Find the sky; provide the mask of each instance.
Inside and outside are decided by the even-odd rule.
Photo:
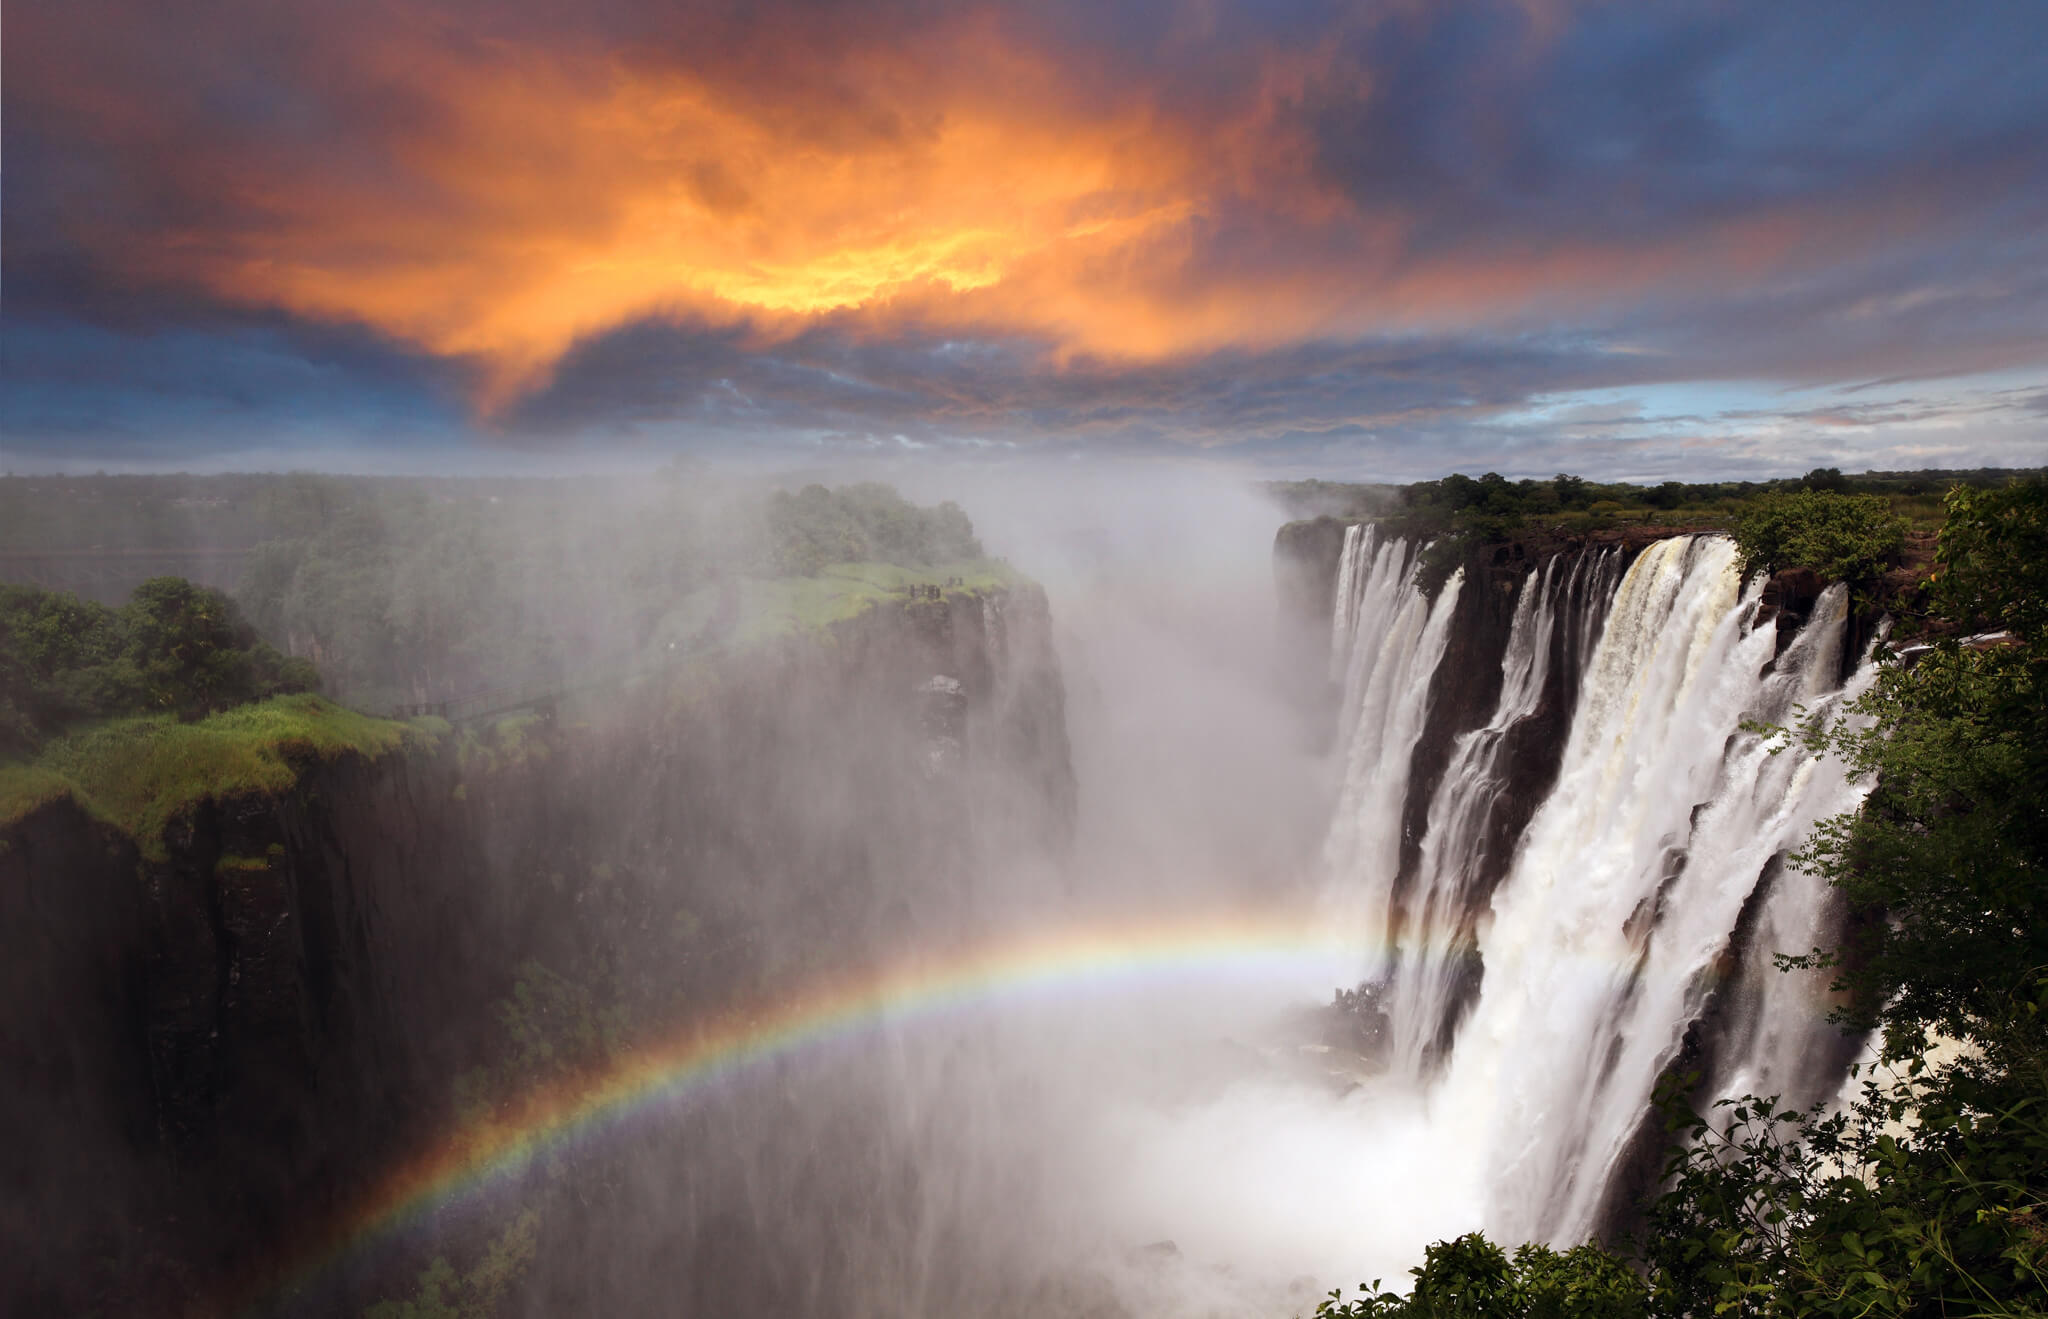
[[[15,471],[333,467],[386,470],[658,463],[679,454],[734,461],[1164,457],[1342,479],[1416,479],[1453,470],[1649,479],[2048,463],[2048,7],[2039,0],[1661,3],[1657,0],[1263,0],[582,0],[291,0],[11,0],[0,97],[0,464]]]

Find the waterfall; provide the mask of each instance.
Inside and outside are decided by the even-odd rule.
[[[1475,928],[1484,893],[1486,839],[1509,784],[1509,733],[1537,713],[1556,662],[1582,668],[1591,630],[1577,624],[1599,612],[1582,605],[1587,588],[1604,586],[1617,554],[1610,551],[1573,557],[1553,556],[1520,584],[1503,660],[1501,691],[1494,713],[1484,726],[1461,735],[1429,808],[1419,864],[1400,921],[1396,964],[1384,1006],[1393,1034],[1391,1062],[1401,1075],[1419,1077],[1454,1025],[1454,997],[1470,982],[1477,955]]]
[[[1820,820],[1857,806],[1863,792],[1838,762],[1775,743],[1743,726],[1838,710],[1872,680],[1869,656],[1846,686],[1838,680],[1849,609],[1845,590],[1831,586],[1781,655],[1775,625],[1755,625],[1760,581],[1743,586],[1733,545],[1721,537],[1672,537],[1645,548],[1615,585],[1618,553],[1556,556],[1520,581],[1492,717],[1458,738],[1427,811],[1419,858],[1404,895],[1392,885],[1409,768],[1461,581],[1454,576],[1432,604],[1416,587],[1408,547],[1365,531],[1347,535],[1335,619],[1345,671],[1345,778],[1323,856],[1344,928],[1397,930],[1398,946],[1362,959],[1366,978],[1383,980],[1391,1071],[1424,1090],[1437,1121],[1484,1143],[1487,1230],[1499,1240],[1581,1241],[1601,1223],[1614,1178],[1642,1129],[1653,1089],[1713,1005],[1719,1030],[1712,1090],[1781,1093],[1800,1103],[1833,1089],[1843,1048],[1811,979],[1777,974],[1768,955],[1826,941],[1834,915],[1824,883],[1783,863]],[[1510,788],[1505,748],[1555,685],[1559,664],[1581,671],[1555,781],[1506,855],[1486,858],[1488,822]]]
[[[1726,987],[1725,1039],[1710,1089],[1714,1096],[1778,1095],[1802,1110],[1835,1096],[1860,1045],[1825,1020],[1834,1003],[1826,987],[1833,977],[1825,971],[1779,972],[1770,954],[1802,952],[1833,942],[1844,914],[1825,878],[1788,865],[1768,871],[1759,894],[1762,900],[1749,939],[1753,954],[1742,961],[1740,979]],[[1847,633],[1848,594],[1838,585],[1827,588],[1780,670],[1810,642],[1812,647],[1797,696],[1780,687],[1781,712],[1764,717],[1787,722],[1800,710],[1831,717],[1867,690],[1877,675],[1872,660],[1884,635],[1874,637],[1849,682],[1839,692],[1827,692],[1827,675],[1839,667],[1839,651]],[[1790,767],[1805,802],[1791,840],[1796,843],[1817,821],[1859,806],[1869,784],[1848,783],[1844,764],[1831,758],[1816,762],[1800,754]],[[1759,794],[1778,789],[1788,767],[1768,763],[1759,777]]]
[[[1347,530],[1334,625],[1347,642],[1343,700],[1344,770],[1334,822],[1324,844],[1325,873],[1343,878],[1326,888],[1333,926],[1354,943],[1363,980],[1377,979],[1387,966],[1388,907],[1399,862],[1400,821],[1408,787],[1409,760],[1424,727],[1429,686],[1448,639],[1449,626],[1463,582],[1462,570],[1453,573],[1431,600],[1416,580],[1417,555],[1403,539],[1380,539],[1355,527]]]

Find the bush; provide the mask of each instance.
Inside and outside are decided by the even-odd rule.
[[[1335,1291],[1316,1310],[1317,1319],[1641,1319],[1651,1313],[1651,1290],[1624,1260],[1595,1246],[1583,1245],[1561,1252],[1536,1244],[1521,1245],[1512,1256],[1477,1233],[1429,1246],[1424,1265],[1411,1271],[1416,1281],[1408,1297],[1382,1290],[1378,1282],[1359,1288],[1360,1296],[1348,1303]]]
[[[64,593],[17,586],[0,587],[0,757],[24,757],[69,726],[91,720],[150,713],[170,713],[189,721],[271,695],[314,690],[319,678],[308,662],[286,658],[256,636],[227,596],[178,578],[164,577],[144,582],[118,611]]]
[[[1827,580],[1860,583],[1872,581],[1897,559],[1904,545],[1905,523],[1895,515],[1884,497],[1804,490],[1764,494],[1738,518],[1734,531],[1744,573],[1809,567]]]
[[[909,568],[980,558],[983,552],[965,512],[950,501],[928,509],[910,503],[888,485],[865,483],[832,490],[814,483],[793,494],[782,490],[771,497],[767,512],[772,572],[807,577],[834,563],[881,562]]]

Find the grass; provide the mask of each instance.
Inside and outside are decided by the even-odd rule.
[[[823,630],[891,599],[902,597],[912,585],[937,585],[950,592],[985,592],[1012,584],[1014,578],[1005,564],[984,559],[913,568],[883,563],[853,563],[828,565],[815,576],[746,580],[739,585],[740,610],[731,641],[741,648],[780,637]]]
[[[174,819],[203,800],[250,794],[280,794],[294,787],[305,765],[353,754],[374,758],[436,737],[436,729],[365,716],[311,694],[272,698],[185,724],[166,714],[117,719],[83,728],[52,741],[31,764],[0,767],[0,825],[13,823],[40,806],[65,795],[132,838],[148,859],[163,859],[165,831]]]

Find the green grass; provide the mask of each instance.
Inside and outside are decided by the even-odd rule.
[[[312,695],[293,695],[250,704],[188,724],[166,714],[113,720],[83,728],[52,741],[31,764],[0,767],[0,825],[10,824],[57,797],[71,795],[84,809],[130,836],[148,859],[163,859],[163,835],[170,822],[202,800],[249,794],[278,794],[291,790],[305,765],[353,754],[373,758],[437,738],[435,728],[368,717]]]
[[[984,559],[913,568],[883,563],[830,564],[814,576],[744,580],[740,585],[740,609],[731,644],[741,648],[776,638],[823,630],[893,598],[903,598],[911,585],[941,585],[958,578],[958,584],[947,588],[949,593],[990,591],[1012,584],[1013,578],[1006,564]]]

